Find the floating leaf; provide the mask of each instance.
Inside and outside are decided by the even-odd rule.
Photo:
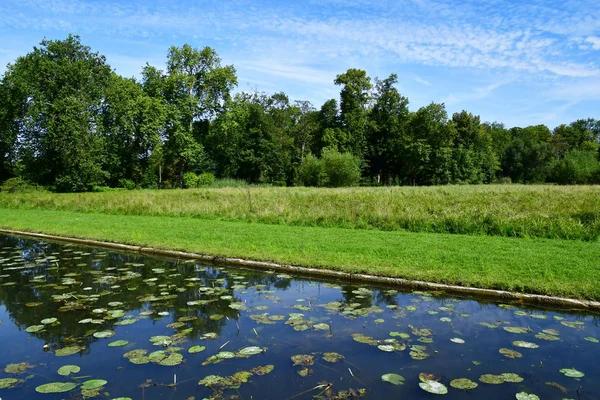
[[[450,339],[451,342],[459,344],[463,344],[466,342],[463,339],[459,338],[454,338]]]
[[[419,382],[419,386],[424,390],[430,393],[435,394],[447,394],[448,390],[446,386],[438,382],[431,380],[429,380],[425,382]]]
[[[291,359],[294,364],[292,365],[296,366],[298,365],[305,366],[309,366],[314,364],[314,357],[310,355],[295,355],[291,357]]]
[[[14,378],[0,378],[0,389],[10,389],[14,387],[16,385],[24,381]]]
[[[55,350],[55,355],[60,357],[61,356],[67,356],[71,355],[76,354],[85,349],[79,346],[69,346],[59,349]]]
[[[392,345],[378,345],[377,347],[381,350],[387,352],[393,352],[395,349],[396,348]]]
[[[327,353],[323,353],[323,360],[324,360],[331,363],[335,363],[339,361],[344,359],[344,356],[338,353],[332,352],[325,352]]]
[[[479,381],[488,384],[501,384],[505,382],[504,378],[500,375],[486,374],[480,376]]]
[[[600,341],[597,339],[593,337],[586,337],[583,339],[589,342],[595,343],[599,343]]]
[[[99,388],[105,386],[108,382],[105,380],[100,379],[96,379],[94,380],[89,380],[84,382],[81,387],[82,390],[94,389]]]
[[[464,390],[471,390],[477,387],[478,383],[474,382],[469,379],[465,378],[458,378],[460,379],[455,379],[450,382],[450,386],[457,389]]]
[[[125,340],[116,340],[118,341],[114,341],[108,344],[109,347],[121,347],[126,345],[129,344],[129,341]]]
[[[26,332],[30,333],[34,333],[39,332],[45,329],[45,325],[33,325],[26,328]]]
[[[40,321],[40,323],[44,325],[48,325],[56,323],[59,320],[56,318],[47,318]]]
[[[164,366],[174,366],[178,365],[182,363],[184,359],[182,355],[178,353],[172,353],[167,357],[161,360],[158,364]]]
[[[584,376],[585,375],[584,373],[573,368],[565,368],[560,370],[559,372],[563,373],[565,376],[573,378],[580,378]]]
[[[520,352],[510,349],[506,348],[502,348],[500,349],[499,350],[500,354],[502,354],[507,357],[510,358],[522,358],[523,356]]]
[[[404,377],[398,374],[393,373],[389,373],[381,376],[382,381],[390,383],[396,385],[403,385],[405,381]]]
[[[539,348],[539,345],[538,345],[534,343],[523,341],[513,341],[512,344],[517,347],[534,349]]]
[[[264,351],[261,347],[255,346],[249,346],[251,347],[246,347],[238,351],[239,354],[245,356],[249,356],[259,354],[263,352]]]
[[[252,369],[249,371],[252,373],[260,376],[265,375],[273,371],[274,367],[274,365],[267,365],[263,366],[259,366]]]
[[[500,375],[505,382],[515,383],[519,383],[523,381],[524,379],[517,374],[511,373],[502,373]]]
[[[77,387],[77,384],[70,382],[54,382],[38,386],[35,390],[39,393],[62,393],[70,391]]]
[[[105,331],[96,332],[92,335],[96,338],[109,338],[113,336],[114,336],[115,332],[111,330],[107,330]]]
[[[80,367],[76,365],[64,365],[57,370],[58,374],[62,376],[67,376],[71,374],[72,373],[79,373],[80,371]]]
[[[305,377],[313,373],[312,369],[308,368],[303,368],[297,371],[297,372],[299,376]]]
[[[531,331],[531,329],[526,327],[504,327],[503,329],[508,332],[517,334],[530,333]]]
[[[188,349],[188,353],[193,354],[193,353],[197,353],[205,350],[206,346],[196,345],[194,346],[193,346]]]
[[[533,394],[529,394],[525,392],[520,392],[516,394],[516,399],[519,400],[540,400],[540,399],[537,395]]]
[[[4,368],[4,372],[11,374],[15,374],[17,375],[25,373],[27,370],[33,368],[34,366],[26,362],[22,362],[20,363],[13,363],[9,364]]]

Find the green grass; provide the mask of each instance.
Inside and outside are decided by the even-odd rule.
[[[600,300],[600,287],[597,283],[600,276],[600,247],[597,243],[554,239],[521,239],[476,235],[417,233],[401,231],[360,230],[263,224],[186,217],[117,215],[39,210],[0,209],[0,227],[13,229],[203,253],[341,270],[487,288]]]
[[[179,190],[164,190],[122,191],[101,193],[55,194],[47,192],[15,193],[0,193],[0,208],[23,209],[40,209],[131,215],[177,216],[290,225],[389,230],[486,235],[510,237],[538,237],[597,241],[600,235],[600,186],[561,186],[487,185],[482,186],[398,187],[330,189],[304,188],[250,187]]]

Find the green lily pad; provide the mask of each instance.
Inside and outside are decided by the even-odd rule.
[[[164,366],[175,366],[181,364],[184,360],[183,356],[181,354],[177,353],[173,353],[168,356],[160,361],[158,364]]]
[[[0,381],[0,389],[10,389],[14,387],[16,385],[24,381],[21,380],[16,378],[1,378]]]
[[[438,382],[431,380],[429,380],[425,382],[419,382],[419,385],[423,390],[433,394],[438,394],[440,395],[449,393],[448,392],[448,390],[446,386]]]
[[[274,367],[274,365],[267,365],[263,366],[259,366],[252,369],[249,371],[252,373],[260,376],[265,375],[273,371]]]
[[[58,374],[62,376],[67,376],[71,374],[72,373],[76,374],[76,373],[80,372],[80,367],[75,365],[64,365],[57,370]]]
[[[56,318],[47,318],[40,321],[40,323],[44,325],[48,325],[56,323],[59,320]]]
[[[129,341],[125,340],[116,340],[118,341],[114,341],[108,344],[109,347],[121,347],[126,345],[129,344]]]
[[[393,337],[399,337],[403,339],[407,339],[410,338],[410,335],[406,333],[402,332],[390,332],[389,335]]]
[[[523,381],[524,379],[520,376],[518,374],[512,373],[502,373],[500,375],[505,382],[514,383],[519,383]]]
[[[108,382],[105,380],[100,379],[96,379],[94,380],[89,380],[84,382],[81,387],[82,390],[86,390],[99,388],[105,386]]]
[[[390,383],[396,385],[403,385],[405,381],[404,377],[398,374],[393,373],[389,373],[381,376],[382,381]]]
[[[324,353],[323,354],[323,360],[324,360],[331,363],[335,363],[339,361],[344,359],[344,356],[338,353],[332,352],[326,352]]]
[[[63,356],[67,356],[71,355],[76,354],[84,350],[82,347],[78,346],[70,346],[55,350],[55,355],[60,357]]]
[[[505,382],[504,378],[500,375],[486,374],[480,376],[479,381],[488,384],[501,384]]]
[[[243,356],[249,356],[259,354],[263,352],[264,351],[261,347],[255,346],[251,346],[243,348],[237,352]]]
[[[451,342],[459,344],[463,344],[466,342],[463,339],[459,338],[454,338],[450,339]]]
[[[600,343],[600,341],[597,339],[593,337],[586,337],[583,339],[589,342],[596,343]]]
[[[516,399],[519,400],[540,400],[540,399],[537,395],[533,394],[529,394],[525,392],[520,392],[516,394]]]
[[[33,325],[26,328],[26,332],[30,333],[34,333],[39,332],[45,329],[45,325]]]
[[[4,367],[4,372],[11,374],[15,374],[17,375],[25,373],[27,370],[33,368],[34,366],[26,362],[23,362],[19,363],[15,363],[7,364],[5,368]]]
[[[573,378],[580,378],[586,375],[584,373],[573,368],[563,368],[565,369],[559,369],[561,370],[559,372],[563,373],[565,376]]]
[[[295,355],[291,357],[294,366],[300,365],[303,366],[309,366],[314,364],[314,357],[310,355]]]
[[[526,327],[504,327],[503,329],[508,332],[518,334],[528,333],[532,330]]]
[[[62,393],[70,391],[77,387],[77,384],[70,382],[53,382],[36,387],[36,392],[41,393]]]
[[[517,347],[533,349],[539,348],[539,345],[538,345],[534,343],[523,341],[513,341],[512,344]]]
[[[197,353],[205,350],[207,348],[204,346],[198,345],[194,345],[196,346],[193,346],[188,349],[188,353],[193,354],[193,353]]]
[[[392,345],[378,345],[377,347],[381,350],[387,352],[393,352],[395,349],[396,348]]]
[[[505,348],[501,348],[500,350],[499,348],[499,353],[509,358],[521,358],[524,356],[519,352],[511,349]]]
[[[460,379],[455,379],[450,382],[450,386],[457,389],[464,390],[471,390],[477,387],[478,383],[474,382],[469,379],[465,378],[458,378]]]

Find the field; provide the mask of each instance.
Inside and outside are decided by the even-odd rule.
[[[15,193],[0,193],[0,208],[36,209],[129,215],[180,216],[212,219],[292,225],[422,232],[469,234],[511,237],[537,237],[597,241],[600,234],[600,186],[559,186],[492,185],[480,186],[404,187],[325,189],[305,188],[268,188],[262,187],[174,190],[152,190],[70,194],[56,194],[45,192]]]
[[[600,226],[600,187],[512,186],[457,186],[422,188],[349,188],[343,189],[269,188],[265,187],[61,194],[43,192],[0,194],[0,227],[5,228],[195,252],[206,254],[276,262],[495,289],[600,300],[600,248],[598,241]]]

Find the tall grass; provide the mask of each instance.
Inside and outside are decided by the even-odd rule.
[[[329,189],[317,188],[238,187],[179,190],[152,190],[73,194],[33,193],[0,193],[0,208],[42,209],[115,214],[182,216],[276,224],[349,228],[488,235],[511,237],[540,237],[597,241],[600,235],[600,186],[553,186],[488,185],[482,186],[398,187]]]

